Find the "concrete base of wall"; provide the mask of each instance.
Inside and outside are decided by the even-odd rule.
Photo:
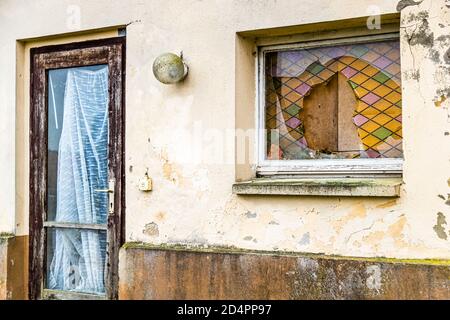
[[[18,299],[27,299],[27,295],[28,255],[28,236],[21,236],[17,237],[8,235],[0,235],[0,300],[11,299],[15,300]]]
[[[386,259],[360,259],[292,254],[271,254],[260,252],[249,252],[218,249],[210,250],[164,247],[134,244],[127,244],[121,249],[120,262],[120,276],[119,295],[121,299],[284,299],[450,299],[450,261],[401,261]]]

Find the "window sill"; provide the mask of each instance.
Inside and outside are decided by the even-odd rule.
[[[296,179],[257,178],[253,180],[245,182],[235,183],[232,188],[233,194],[244,195],[286,195],[309,196],[333,196],[366,197],[390,197],[392,198],[400,196],[400,187],[402,183],[402,178],[342,178]]]

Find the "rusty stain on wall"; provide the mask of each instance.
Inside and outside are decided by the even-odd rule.
[[[406,224],[407,221],[405,216],[403,215],[402,215],[399,220],[390,226],[389,227],[387,233],[390,236],[394,238],[398,238],[402,237],[402,233]]]
[[[164,148],[161,152],[161,153],[160,157],[163,162],[162,168],[163,176],[163,177],[171,182],[176,185],[178,185],[182,184],[182,178],[178,169],[177,166],[170,161],[166,150]]]
[[[383,231],[375,231],[363,237],[363,241],[366,243],[372,243],[375,245],[376,245],[381,241],[383,240],[385,236],[385,232]]]
[[[376,208],[385,209],[396,205],[398,201],[397,199],[392,199],[394,200],[390,200],[381,204],[377,205]]]
[[[348,220],[358,218],[364,218],[368,215],[367,214],[366,206],[362,203],[359,204],[353,207],[350,213],[347,217]]]
[[[350,221],[358,218],[362,219],[366,217],[367,215],[367,211],[365,206],[363,203],[359,203],[353,206],[352,206],[348,214],[340,218],[335,220],[333,223],[334,229],[338,232],[340,232],[345,225]]]
[[[175,172],[172,164],[166,160],[165,161],[162,168],[163,172],[163,176],[168,180],[176,184],[178,179],[176,172]]]
[[[388,228],[387,233],[388,235],[394,239],[394,241],[395,245],[399,248],[408,246],[408,241],[407,243],[404,239],[404,230],[407,223],[407,219],[406,219],[405,215],[401,215],[398,221],[393,224]]]
[[[160,211],[156,213],[155,218],[157,221],[161,222],[165,220],[167,215],[167,213],[163,211]]]

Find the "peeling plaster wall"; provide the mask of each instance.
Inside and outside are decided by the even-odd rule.
[[[370,5],[378,5],[382,14],[396,13],[397,0],[303,0],[300,7],[298,0],[139,1],[99,0],[58,1],[54,0],[25,1],[2,0],[0,4],[0,112],[0,144],[3,150],[0,156],[0,231],[13,232],[18,224],[27,225],[26,217],[14,219],[15,206],[28,195],[12,194],[15,187],[15,116],[16,40],[74,32],[67,23],[69,5],[80,6],[82,30],[129,24],[127,28],[126,201],[126,241],[140,241],[152,243],[181,243],[205,246],[219,245],[262,250],[284,250],[354,256],[381,256],[403,258],[450,258],[450,208],[447,203],[449,192],[450,129],[448,107],[450,90],[448,57],[444,55],[450,47],[449,12],[444,0],[426,0],[421,3],[403,8],[401,34],[404,87],[405,183],[400,200],[360,198],[282,197],[241,197],[231,194],[231,186],[235,180],[234,149],[235,101],[235,56],[236,32],[337,20],[365,16]],[[185,163],[182,159],[194,150],[186,150],[186,141],[182,130],[195,131],[200,122],[204,127],[225,130],[227,164],[217,165],[207,156],[214,146],[203,140],[202,163]],[[182,84],[166,87],[155,80],[151,70],[154,58],[162,52],[182,50],[191,72]],[[154,190],[148,194],[138,191],[138,180],[147,172],[153,179]],[[20,233],[27,234],[26,226]]]
[[[444,247],[443,254],[448,257],[450,250],[449,236],[450,226],[446,224],[450,213],[450,168],[449,164],[450,158],[450,103],[450,62],[448,55],[450,48],[449,30],[450,26],[450,1],[423,0],[414,5],[405,7],[402,12],[401,32],[402,50],[403,80],[404,130],[405,137],[412,137],[404,141],[405,159],[405,192],[407,196],[404,208],[409,228],[414,233],[420,235],[420,239],[411,239],[410,243],[419,244],[420,241]]]

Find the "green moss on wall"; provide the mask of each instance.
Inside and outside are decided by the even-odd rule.
[[[15,235],[11,233],[1,232],[0,233],[0,243],[1,243],[5,242],[14,237],[15,237]]]
[[[156,244],[137,242],[128,242],[121,247],[126,250],[133,249],[168,251],[182,251],[196,253],[210,253],[233,254],[255,254],[264,255],[287,256],[296,256],[310,258],[344,260],[365,262],[374,263],[388,263],[411,264],[429,265],[450,266],[450,260],[446,259],[401,259],[381,257],[349,257],[334,255],[328,255],[308,253],[277,251],[270,251],[254,250],[232,247],[234,246],[201,246],[181,244]]]

